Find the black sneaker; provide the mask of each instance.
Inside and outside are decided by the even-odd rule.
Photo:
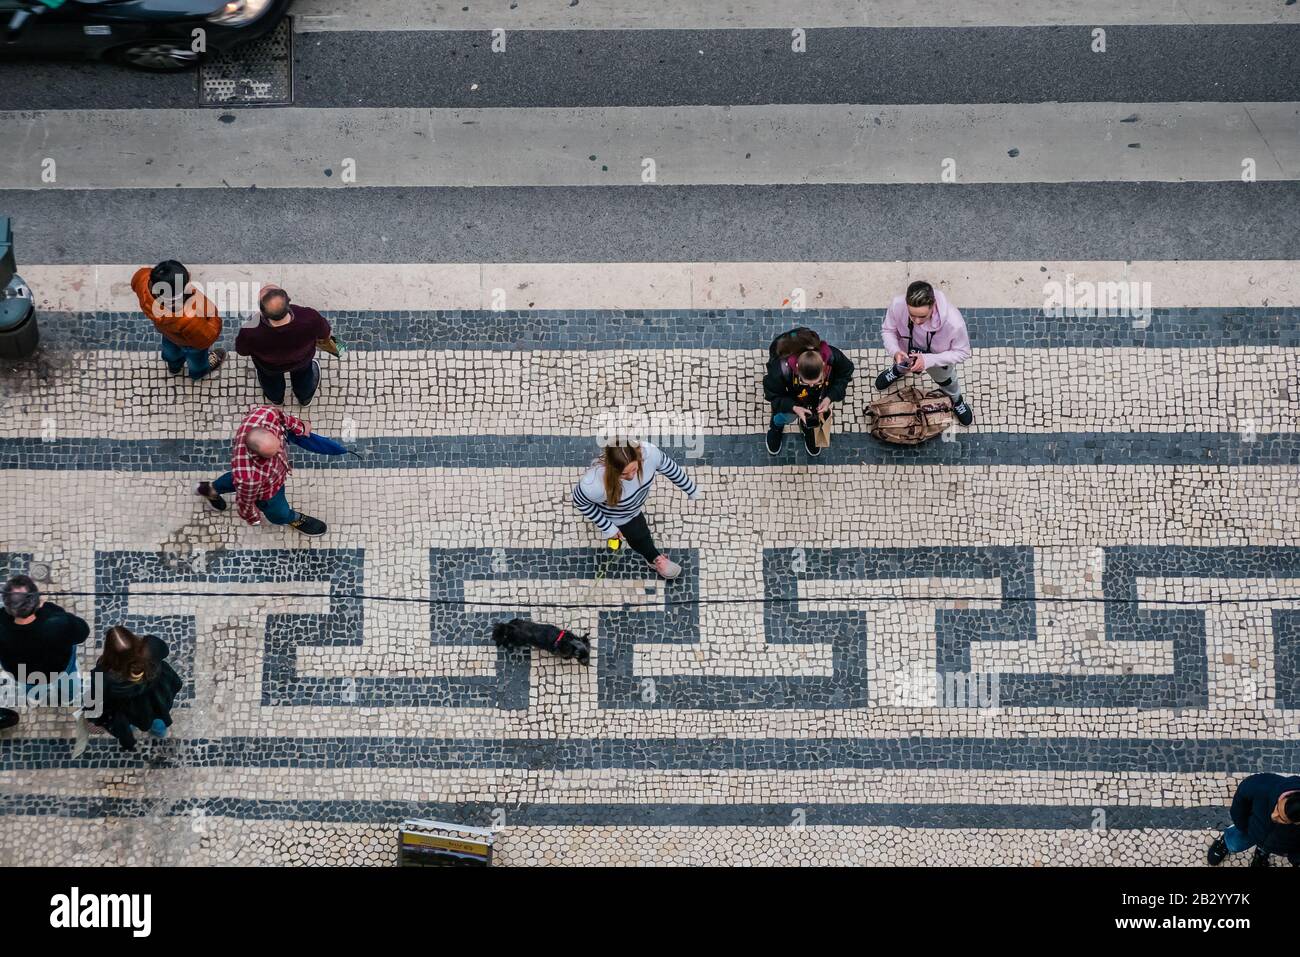
[[[227,504],[224,498],[213,490],[212,484],[208,482],[201,482],[195,493],[205,498],[212,507],[218,511],[223,511],[227,509]]]
[[[1264,868],[1271,867],[1271,862],[1269,854],[1259,848],[1256,848],[1253,855],[1249,866],[1253,868]]]
[[[806,450],[810,456],[815,457],[820,455],[822,450],[816,444],[815,431],[811,429],[805,429],[803,432]]]
[[[291,522],[290,525],[304,534],[312,537],[324,535],[327,530],[326,524],[320,520],[310,516],[300,514],[299,518]]]
[[[1228,854],[1227,844],[1222,837],[1218,837],[1210,846],[1207,851],[1207,863],[1211,866],[1217,866],[1221,864]]]
[[[963,426],[970,426],[973,422],[973,410],[963,397],[959,397],[953,403],[953,409],[959,423]]]
[[[775,455],[779,453],[783,445],[784,433],[784,428],[773,426],[767,431],[766,442],[767,451],[771,455]]]
[[[875,382],[875,386],[877,390],[884,390],[894,383],[902,379],[904,374],[897,372],[894,366],[892,366],[879,374]]]

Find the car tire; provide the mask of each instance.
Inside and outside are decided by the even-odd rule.
[[[202,63],[207,54],[197,53],[176,41],[160,40],[158,41],[139,41],[117,48],[110,53],[110,58],[118,63],[138,69],[156,72],[176,72],[191,69]]]

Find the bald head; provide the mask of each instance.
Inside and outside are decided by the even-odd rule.
[[[245,438],[245,446],[253,453],[264,458],[272,458],[280,452],[282,445],[281,439],[271,431],[263,428],[256,428],[249,431]]]
[[[289,310],[289,296],[283,289],[273,286],[264,286],[259,295],[259,304],[262,314],[271,321],[278,321],[286,316]]]

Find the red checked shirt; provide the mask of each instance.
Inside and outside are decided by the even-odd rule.
[[[261,524],[261,515],[256,502],[269,500],[281,489],[292,470],[287,451],[286,431],[299,435],[308,435],[310,430],[305,422],[272,406],[254,408],[241,422],[234,437],[231,470],[236,492],[236,504],[241,517],[250,525]],[[281,439],[281,450],[274,456],[268,459],[258,455],[246,448],[245,439],[250,431],[258,428],[265,429]]]

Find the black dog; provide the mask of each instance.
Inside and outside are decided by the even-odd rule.
[[[503,647],[534,647],[544,649],[567,659],[573,658],[583,665],[589,665],[590,653],[589,638],[585,635],[577,635],[553,626],[517,618],[505,623],[494,624],[492,638],[497,645]]]

